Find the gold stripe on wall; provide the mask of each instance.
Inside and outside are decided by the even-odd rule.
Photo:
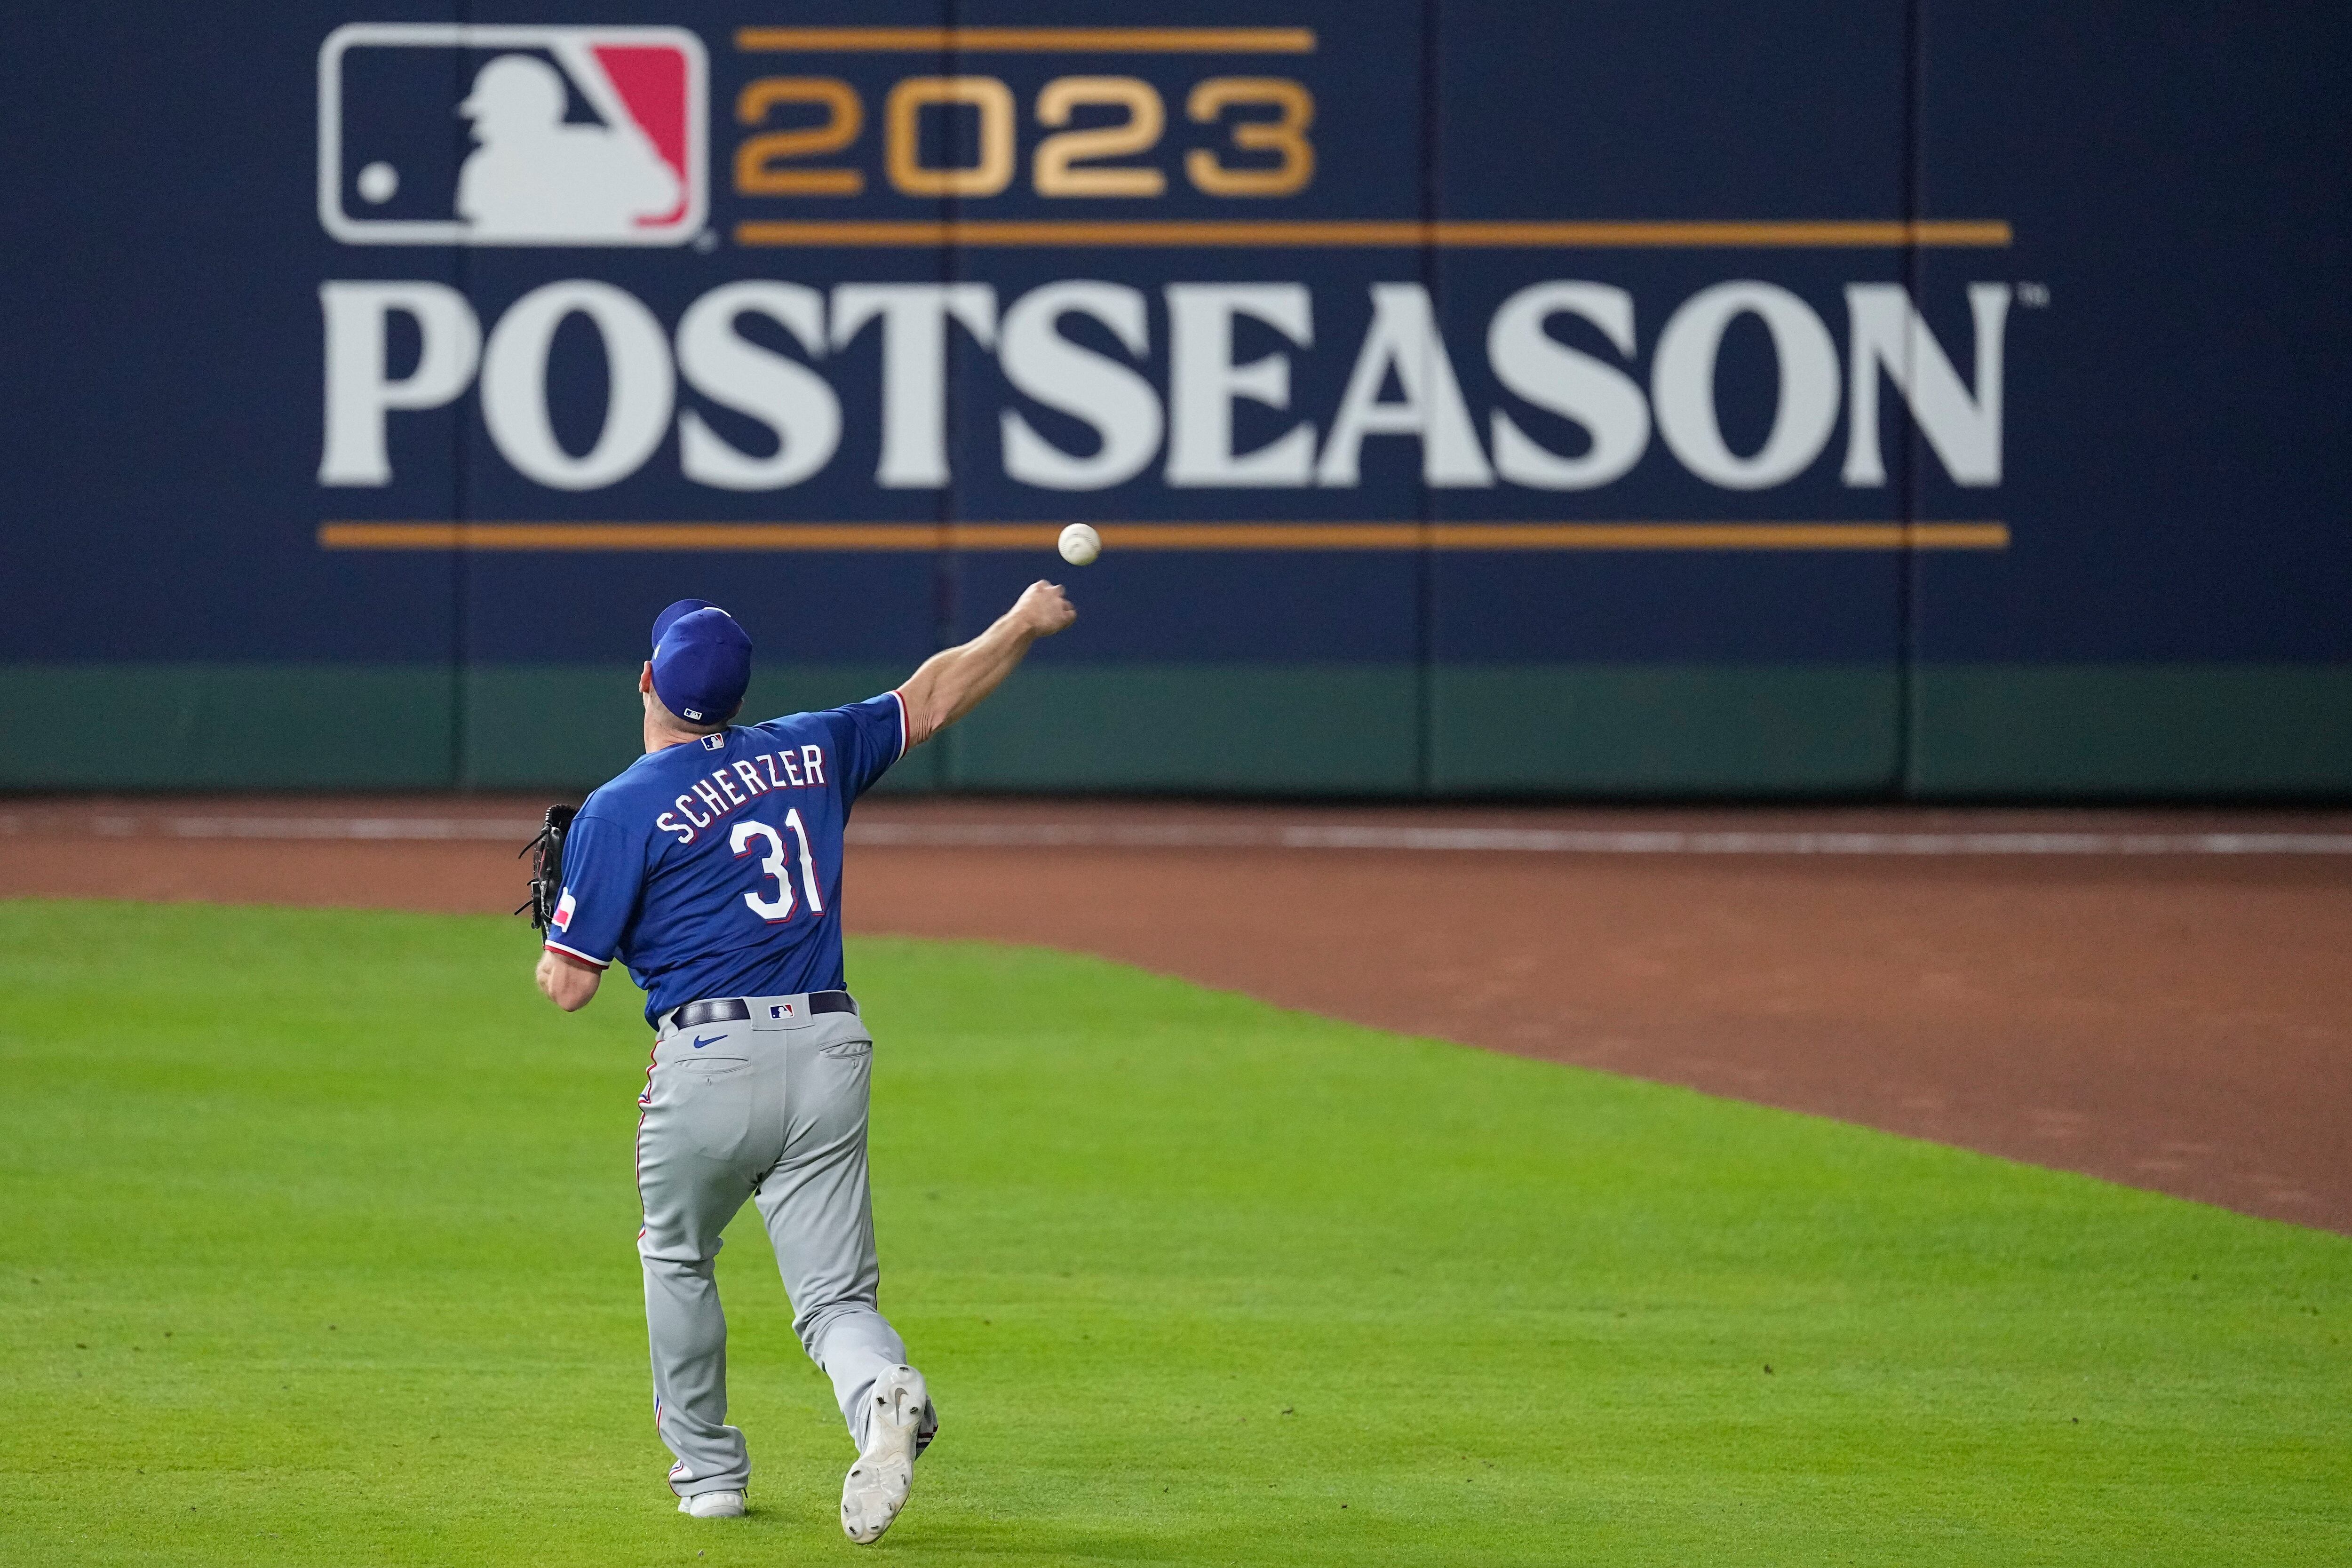
[[[837,26],[834,27],[742,27],[734,36],[740,51],[916,52],[1035,52],[1300,54],[1315,52],[1318,36],[1310,27],[923,27]]]
[[[1098,524],[1106,550],[1372,552],[1448,551],[1780,551],[2003,550],[2010,544],[2010,529],[2001,521],[1877,522],[1788,521],[1753,522],[1139,522]],[[788,552],[1052,551],[1063,522],[844,523],[333,521],[320,524],[317,542],[329,550],[517,552]]]
[[[740,222],[733,229],[737,244],[746,247],[1161,247],[1557,248],[1801,248],[2002,247],[2012,244],[2012,226],[2002,220],[1881,221],[1861,220],[1636,222],[1564,222],[1364,220],[1039,221],[762,220]]]

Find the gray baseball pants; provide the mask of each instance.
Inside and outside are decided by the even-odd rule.
[[[830,1378],[853,1437],[863,1450],[873,1383],[907,1358],[903,1342],[877,1308],[879,1278],[866,1161],[872,1038],[856,1013],[810,1014],[805,996],[751,998],[751,1019],[659,1032],[641,1104],[636,1171],[645,1219],[638,1244],[644,1273],[657,1430],[677,1460],[668,1479],[679,1496],[744,1488],[751,1470],[742,1432],[726,1424],[726,1326],[713,1276],[721,1231],[748,1198],[756,1200],[771,1238],[803,1348]]]

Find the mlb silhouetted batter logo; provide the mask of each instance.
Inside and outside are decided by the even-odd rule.
[[[319,64],[320,222],[345,243],[527,246],[677,245],[702,229],[706,203],[706,61],[699,39],[677,28],[356,24],[338,29],[322,45]],[[468,134],[453,139],[446,114],[463,119]],[[450,83],[468,83],[462,100],[450,103]]]
[[[680,171],[664,163],[646,138],[628,128],[566,123],[566,87],[552,67],[539,58],[520,54],[499,57],[483,67],[460,110],[473,121],[476,147],[460,172],[457,205],[474,239],[543,243],[593,237],[623,240],[635,229],[673,221],[682,205]]]

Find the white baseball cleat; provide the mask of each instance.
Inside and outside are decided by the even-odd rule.
[[[680,1498],[677,1510],[699,1519],[740,1517],[746,1512],[743,1491],[729,1489],[709,1491]]]
[[[884,1374],[875,1384],[866,1445],[845,1479],[842,1505],[842,1526],[851,1542],[866,1545],[878,1540],[898,1515],[909,1496],[914,1458],[936,1431],[937,1422],[921,1373],[901,1365]]]

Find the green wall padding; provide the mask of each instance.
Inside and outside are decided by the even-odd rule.
[[[2340,795],[2352,789],[2352,667],[2200,665],[2032,667],[1927,665],[1915,669],[1911,791],[1919,796],[2054,796]]]
[[[446,788],[454,783],[454,679],[447,665],[371,666],[208,663],[98,664],[94,665],[0,665],[0,787],[25,789],[298,788]]]
[[[1433,793],[1633,795],[1815,795],[1883,793],[1896,787],[1900,761],[1898,672],[1892,664],[1824,667],[1528,666],[1437,666],[1432,672],[1431,787]]]
[[[881,786],[895,791],[1112,791],[1305,795],[1826,796],[2028,799],[2341,796],[2352,791],[2352,666],[1922,666],[1912,670],[1906,767],[1900,676],[1895,667],[1501,666],[1053,666],[1026,668],[964,724],[897,767]],[[23,790],[520,788],[577,794],[616,773],[639,753],[638,711],[630,670],[594,665],[480,665],[457,682],[446,667],[211,664],[0,665],[0,787]],[[875,696],[909,673],[895,665],[796,665],[761,672],[745,710],[761,718]]]
[[[1418,789],[1418,690],[1414,666],[1129,666],[1024,668],[957,730],[949,763],[950,787],[985,790],[1055,789],[1336,795],[1405,795]]]

